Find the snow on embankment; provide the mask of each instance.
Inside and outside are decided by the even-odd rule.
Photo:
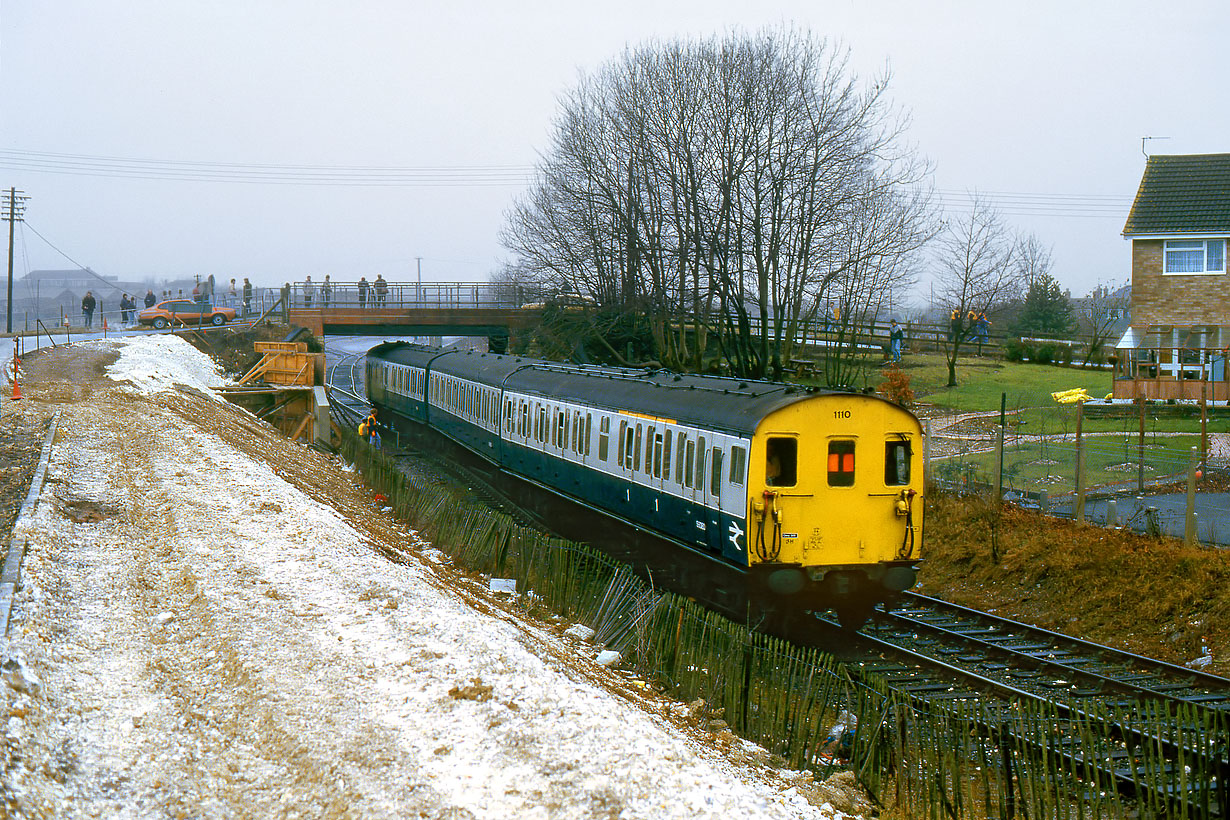
[[[151,393],[174,389],[177,384],[192,387],[213,398],[222,401],[210,388],[223,382],[222,371],[209,356],[195,348],[185,340],[173,334],[158,334],[124,338],[113,343],[120,353],[120,358],[106,371],[113,380],[130,382],[142,392]]]

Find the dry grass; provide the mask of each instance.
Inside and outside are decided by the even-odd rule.
[[[1201,654],[1201,637],[1206,635],[1214,658],[1211,671],[1230,676],[1230,551],[1186,546],[1177,539],[1158,539],[1053,519],[1007,506],[998,515],[987,501],[936,494],[928,500],[924,562],[919,591],[1036,625],[1181,664]],[[998,532],[999,561],[992,561],[991,531]]]

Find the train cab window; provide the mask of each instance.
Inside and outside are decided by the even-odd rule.
[[[603,416],[600,420],[598,455],[599,460],[604,462],[607,461],[609,450],[610,417]]]
[[[731,452],[729,476],[729,484],[736,486],[743,486],[746,467],[746,448],[739,446],[733,446]]]
[[[837,441],[830,441],[828,451],[828,485],[838,487],[844,487],[853,486],[855,477],[855,443],[851,440],[841,440]]]
[[[720,447],[713,447],[711,461],[712,461],[710,473],[711,479],[710,494],[716,498],[720,495],[722,471],[722,467],[724,452]]]
[[[795,486],[797,482],[797,465],[798,461],[797,440],[790,437],[769,438],[766,447],[766,470],[765,483],[769,486]]]
[[[885,485],[890,486],[900,486],[907,485],[910,480],[910,461],[911,451],[910,442],[903,440],[885,442]]]

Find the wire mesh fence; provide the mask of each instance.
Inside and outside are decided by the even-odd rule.
[[[1091,401],[1082,405],[1061,405],[1049,395],[1018,397],[1016,406],[1001,413],[976,413],[927,419],[927,474],[931,486],[957,492],[986,493],[1058,516],[1129,528],[1145,534],[1185,537],[1210,545],[1230,545],[1230,417],[1225,406],[1204,407],[1191,403]]]

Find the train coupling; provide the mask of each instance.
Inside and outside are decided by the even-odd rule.
[[[894,512],[897,517],[907,517],[910,513],[913,499],[917,492],[913,489],[906,489],[901,492],[894,505]]]

